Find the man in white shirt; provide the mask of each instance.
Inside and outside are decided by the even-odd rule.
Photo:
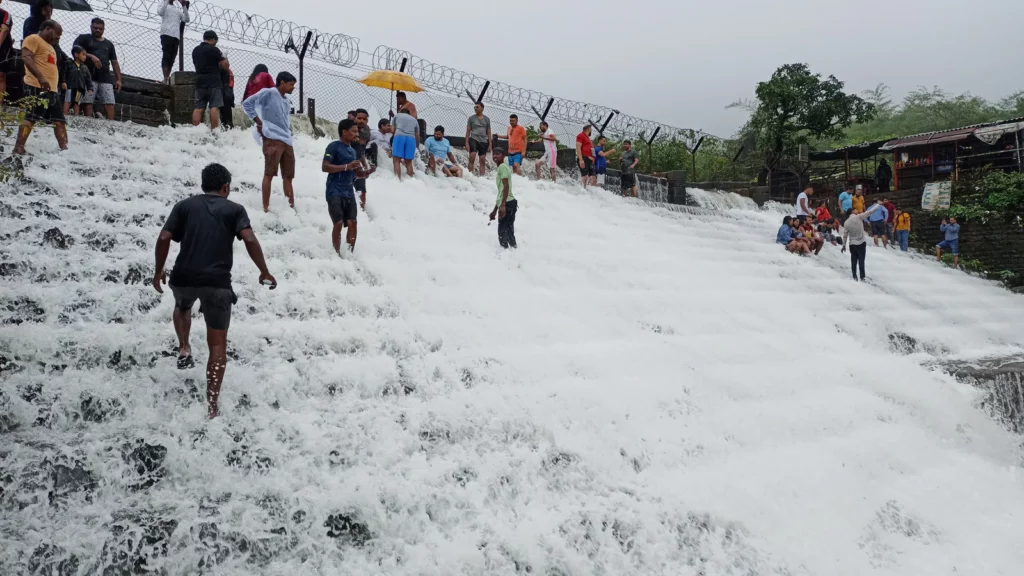
[[[845,253],[849,247],[851,258],[851,267],[854,281],[858,280],[857,273],[859,267],[861,281],[865,280],[865,267],[867,240],[863,221],[873,212],[881,207],[880,201],[864,212],[858,214],[856,208],[843,225],[843,235],[844,245],[841,251]]]
[[[803,192],[798,195],[796,203],[796,213],[798,221],[802,224],[812,213],[809,197],[814,194],[812,186],[808,183]]]
[[[541,171],[542,167],[547,167],[552,181],[556,181],[557,165],[557,139],[554,132],[550,128],[546,121],[541,121],[540,124],[541,139],[533,142],[541,142],[544,146],[544,153],[535,166],[536,176],[539,181],[541,178]]]
[[[163,54],[162,63],[164,82],[167,83],[179,49],[181,34],[181,25],[190,22],[190,17],[188,11],[190,4],[189,0],[158,0],[157,15],[161,17],[161,45]],[[175,2],[180,2],[181,8],[177,7]]]
[[[375,167],[378,165],[378,155],[383,151],[390,159],[391,155],[390,140],[388,136],[392,131],[389,120],[385,119],[380,119],[378,123],[378,129],[371,129],[370,143],[367,149],[367,156]]]

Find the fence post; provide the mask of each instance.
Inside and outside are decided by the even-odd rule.
[[[308,31],[303,44],[301,51],[298,56],[299,56],[299,113],[303,114],[304,96],[304,59],[309,45],[312,38],[312,31]]]
[[[179,36],[179,71],[184,73],[184,33],[186,26],[185,22],[180,23]]]
[[[315,99],[309,97],[308,102],[308,114],[312,129],[315,138],[320,138],[325,136],[324,132],[317,126],[315,107]]]

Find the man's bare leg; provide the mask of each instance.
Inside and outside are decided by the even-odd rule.
[[[218,399],[226,367],[226,348],[227,330],[217,330],[208,328],[207,333],[209,349],[209,358],[207,366],[207,390],[208,418],[212,419],[218,416]]]
[[[220,121],[220,112],[219,108],[211,107],[209,112],[210,120],[210,124],[211,130],[215,130],[218,128]]]
[[[84,108],[84,114],[86,117],[93,118],[93,105],[90,103],[86,104],[83,104]],[[195,120],[196,114],[194,111],[193,116],[193,125],[198,125],[200,123]],[[199,111],[199,116],[201,122],[202,111]]]
[[[941,262],[942,258],[941,257],[941,248],[936,248],[936,254],[937,260]]]
[[[68,143],[66,124],[62,122],[58,122],[54,124],[54,134],[59,146],[60,150],[67,150],[68,148],[67,141]]]
[[[412,177],[414,176],[413,161],[411,160],[404,160],[408,176]]]
[[[357,220],[348,220],[346,223],[348,230],[346,239],[350,253],[354,251],[357,235]]]
[[[485,156],[481,154],[479,157],[479,171],[480,169],[479,175],[483,177],[486,173],[486,160]]]
[[[192,126],[198,126],[202,123],[203,113],[204,111],[201,109],[194,109],[192,116]],[[91,105],[86,104],[86,115],[90,117],[92,116],[91,111]]]
[[[109,121],[114,119],[114,104],[105,104],[104,107],[106,117]]]
[[[541,171],[542,165],[541,167],[542,162],[538,162],[535,166],[535,173],[537,181],[541,180]]]
[[[295,205],[294,191],[291,178],[283,178],[283,183],[284,191],[285,195],[289,202],[289,206],[294,209]]]
[[[265,175],[262,182],[262,192],[263,206],[264,212],[269,212],[270,201],[271,193],[271,188],[273,176]]]
[[[346,222],[342,220],[334,224],[332,231],[332,243],[334,248],[336,252],[340,255],[341,245],[341,232]]]
[[[954,254],[954,268],[958,268],[958,254]]]
[[[435,176],[436,178],[436,165],[435,161],[433,157],[431,157],[428,161],[428,165],[427,169],[430,171],[431,175]]]
[[[15,147],[12,152],[16,155],[24,155],[26,152],[25,146],[34,125],[34,123],[26,120],[22,122],[19,128]]]
[[[395,173],[399,180],[401,180],[401,159],[395,155],[393,158],[393,164]]]
[[[170,68],[162,68],[163,76],[164,76],[164,80],[163,80],[165,84],[168,83],[171,71]]]
[[[191,309],[185,310],[175,307],[173,314],[173,322],[178,342],[178,353],[179,357],[186,357],[191,355],[190,341],[191,315]]]
[[[360,205],[363,210],[365,210],[366,198],[366,192],[360,192]]]

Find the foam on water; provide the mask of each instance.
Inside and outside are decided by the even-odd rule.
[[[1024,487],[1021,483],[1019,440],[979,408],[980,392],[928,367],[936,360],[1021,355],[1024,317],[1020,297],[916,255],[869,249],[869,285],[849,281],[848,259],[828,247],[819,258],[795,258],[773,243],[779,215],[739,206],[720,214],[661,210],[595,190],[514,178],[519,251],[502,252],[485,217],[494,202],[494,179],[397,181],[385,172],[370,179],[369,215],[362,215],[355,259],[333,255],[319,167],[326,141],[297,137],[297,211],[287,210],[277,182],[271,215],[259,210],[263,159],[247,133],[210,135],[201,129],[126,128],[88,122],[71,131],[71,151],[59,155],[45,132],[34,134],[26,180],[0,187],[0,371],[0,541],[0,573],[335,574],[1017,574],[1024,563]],[[235,306],[220,419],[207,424],[202,399],[205,337],[196,318],[192,343],[201,364],[189,372],[175,371],[171,297],[149,288],[154,240],[171,203],[197,191],[200,168],[215,159],[235,172],[234,200],[246,206],[280,288],[266,291],[241,247],[236,247]],[[890,335],[899,332],[915,343],[894,353]]]
[[[687,188],[686,192],[689,199],[692,199],[699,207],[723,211],[726,210],[739,210],[756,211],[758,208],[756,203],[750,198],[742,196],[733,192],[717,190],[706,190],[695,188]]]

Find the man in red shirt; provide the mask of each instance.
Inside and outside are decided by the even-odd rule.
[[[886,221],[886,229],[890,244],[895,244],[895,218],[896,208],[889,198],[885,198],[883,201],[883,205],[888,212],[888,217]]]
[[[825,200],[820,200],[818,206],[815,211],[816,220],[820,223],[824,222],[831,221],[832,217],[828,209]]]
[[[590,136],[592,128],[589,124],[584,126],[581,132],[576,138],[576,157],[580,170],[582,182],[585,188],[589,184],[596,185],[596,179],[594,171],[594,149]]]

